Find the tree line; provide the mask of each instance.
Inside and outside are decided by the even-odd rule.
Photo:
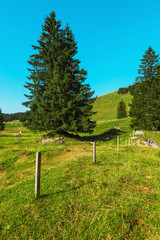
[[[23,113],[21,112],[17,112],[19,113],[8,114],[2,113],[4,121],[5,122],[9,122],[15,120],[20,120],[21,116]]]
[[[4,130],[5,127],[3,115],[1,109],[0,110],[0,131]]]
[[[131,95],[134,95],[135,85],[133,85],[135,84],[131,85],[127,87],[123,88],[119,88],[118,93],[119,94],[125,94],[129,92],[130,92]]]

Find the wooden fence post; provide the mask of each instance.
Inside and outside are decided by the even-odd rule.
[[[35,197],[37,198],[40,194],[40,178],[41,164],[41,152],[37,152],[36,155],[36,162],[35,177]]]
[[[129,137],[128,144],[130,147],[130,139]]]
[[[117,136],[117,152],[119,152],[119,136]]]
[[[93,163],[96,163],[96,142],[93,142]]]

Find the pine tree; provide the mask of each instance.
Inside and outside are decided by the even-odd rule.
[[[33,130],[49,130],[59,132],[72,132],[76,133],[81,132],[92,132],[96,123],[91,120],[91,116],[95,113],[92,112],[92,105],[95,99],[96,98],[92,98],[94,91],[91,91],[89,85],[84,83],[86,79],[87,72],[79,67],[80,61],[76,58],[77,50],[77,45],[75,41],[74,36],[68,25],[63,30],[60,21],[56,21],[55,13],[53,11],[45,20],[40,38],[38,41],[39,46],[32,46],[37,53],[30,56],[30,60],[28,62],[31,66],[30,70],[30,75],[28,78],[29,82],[26,83],[25,87],[30,91],[30,95],[24,95],[28,98],[27,102],[23,103],[25,106],[30,108],[28,122],[29,127]]]
[[[120,101],[117,108],[117,119],[123,118],[127,117],[127,112],[125,103],[122,101]]]
[[[3,117],[1,109],[0,110],[0,131],[4,130],[5,126]]]
[[[148,49],[143,56],[138,72],[139,76],[136,79],[135,85],[134,96],[131,104],[130,113],[131,118],[132,116],[132,121],[131,126],[149,130],[154,129],[158,129],[159,127],[157,121],[159,122],[159,118],[157,113],[155,117],[155,109],[157,108],[157,104],[159,104],[159,93],[160,79],[158,75],[159,63],[159,55],[156,55],[154,50],[150,47]],[[160,112],[158,110],[158,108],[156,112]]]
[[[160,66],[158,66],[157,73],[152,82],[151,89],[151,100],[150,117],[150,122],[152,123],[150,127],[148,127],[149,131],[150,129],[155,130],[160,130]]]

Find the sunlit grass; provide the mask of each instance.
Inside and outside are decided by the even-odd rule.
[[[26,129],[21,125],[7,125],[6,130],[0,133],[0,200],[1,204],[0,211],[0,239],[115,239],[160,239],[160,230],[159,226],[160,214],[160,176],[159,172],[160,166],[160,150],[132,145],[129,146],[124,143],[134,133],[129,125],[131,120],[128,118],[116,121],[98,122],[95,131],[92,135],[82,135],[79,139],[63,136],[63,144],[59,144],[55,141],[50,143],[42,144],[42,138],[41,133],[34,134]],[[34,198],[34,185],[35,157],[37,151],[41,151],[42,157],[41,182],[41,194],[38,200]],[[159,132],[145,132],[145,137],[150,136],[160,145]],[[92,141],[96,141],[96,165],[92,161]],[[117,153],[117,135],[120,135],[120,151]],[[22,130],[22,137],[15,137],[14,134]],[[121,131],[112,130],[117,126],[121,128]]]

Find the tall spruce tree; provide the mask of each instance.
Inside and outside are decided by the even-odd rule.
[[[32,46],[36,53],[30,56],[30,60],[28,62],[31,66],[30,70],[30,75],[28,78],[29,82],[26,83],[25,87],[30,91],[30,95],[25,95],[29,100],[23,103],[25,106],[30,108],[28,122],[28,126],[33,130],[49,130],[59,132],[72,132],[76,133],[81,132],[92,132],[96,124],[95,122],[91,120],[91,116],[94,114],[92,110],[92,105],[95,99],[93,97],[94,91],[91,91],[89,85],[84,83],[86,79],[87,72],[79,67],[80,61],[76,58],[77,50],[77,45],[75,41],[74,36],[68,25],[63,30],[60,21],[56,21],[56,17],[53,11],[45,20],[40,38],[38,41],[38,46]]]
[[[120,101],[117,108],[117,119],[123,118],[127,117],[127,112],[125,102],[121,101]]]
[[[148,49],[143,56],[138,73],[139,75],[136,79],[135,85],[134,96],[131,104],[130,113],[131,118],[132,116],[132,121],[131,126],[134,127],[146,129],[150,130],[153,129],[160,129],[160,111],[158,106],[160,105],[160,100],[159,96],[160,92],[160,85],[159,62],[159,55],[156,55],[154,50],[150,47]]]
[[[4,130],[5,127],[4,120],[1,109],[0,110],[0,131]]]

